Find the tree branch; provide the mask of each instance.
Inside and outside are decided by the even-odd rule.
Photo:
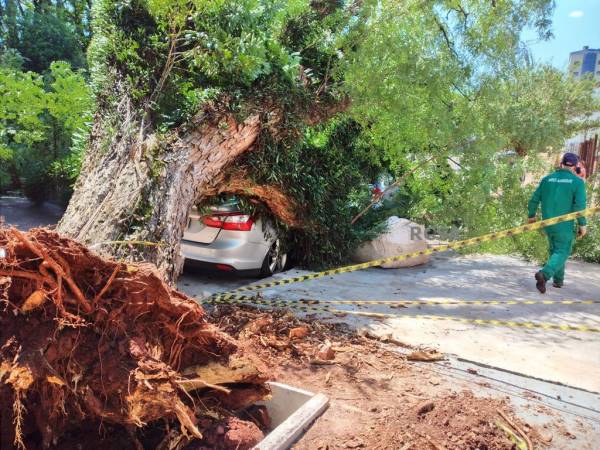
[[[441,32],[445,42],[448,48],[457,60],[459,60],[460,59],[458,54],[455,48],[454,49],[454,44],[450,39],[448,33],[446,29],[441,22],[440,22],[438,17],[434,15],[434,19],[438,27]]]

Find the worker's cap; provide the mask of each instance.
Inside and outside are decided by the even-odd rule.
[[[570,166],[574,167],[575,165],[576,167],[579,162],[579,156],[573,153],[565,153],[563,156],[562,160],[562,164],[566,166]]]

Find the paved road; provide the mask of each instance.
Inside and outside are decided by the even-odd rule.
[[[349,316],[333,319],[366,328],[377,335],[392,335],[395,339],[412,345],[436,348],[447,354],[457,355],[442,363],[416,363],[440,375],[468,382],[470,388],[480,395],[506,395],[524,420],[541,430],[549,423],[571,433],[555,433],[549,448],[558,450],[595,449],[600,435],[600,334],[549,330],[478,326],[448,321],[433,321],[408,317],[419,314],[505,320],[584,324],[600,327],[600,304],[590,305],[546,305],[438,306],[394,308],[378,305],[363,307],[335,305],[336,308],[398,314],[396,318],[381,320]],[[441,255],[422,267],[394,270],[372,269],[262,290],[263,297],[290,300],[309,298],[336,300],[349,299],[374,300],[493,300],[497,299],[524,300],[600,299],[600,272],[598,265],[570,261],[567,270],[567,283],[562,290],[550,289],[544,297],[536,291],[532,275],[538,267],[518,258],[489,255],[476,255],[461,257],[445,257]],[[189,272],[180,277],[179,288],[190,295],[199,297],[236,288],[254,281],[225,277],[207,278],[198,273]],[[309,272],[293,270],[273,277],[279,279]],[[327,314],[319,314],[323,318],[332,317]]]
[[[391,308],[381,305],[370,305],[360,310],[396,314],[394,318],[378,320],[345,316],[343,320],[379,334],[391,334],[395,338],[408,344],[428,346],[472,360],[509,370],[590,390],[600,393],[600,333],[481,326],[448,321],[436,321],[409,317],[423,314],[474,319],[492,319],[537,322],[583,324],[600,328],[600,304],[588,305],[539,305],[427,306],[403,308]],[[566,284],[563,289],[550,288],[544,297],[535,290],[533,275],[538,267],[515,257],[487,255],[473,255],[462,257],[437,257],[425,266],[396,270],[372,269],[267,289],[262,292],[264,297],[291,300],[306,298],[329,300],[355,299],[362,300],[543,300],[600,299],[600,269],[599,265],[576,262],[568,262]],[[241,284],[240,279],[228,286],[228,279],[210,283],[187,274],[181,280],[179,286],[185,292],[200,297],[207,292],[217,292],[237,287]],[[306,272],[292,271],[275,277],[287,277]],[[357,306],[335,305],[339,309],[357,309]]]
[[[34,227],[52,225],[56,224],[63,214],[63,209],[55,205],[48,203],[41,205],[36,205],[26,198],[13,196],[0,196],[0,216],[4,216],[5,224],[9,225],[13,225],[22,230],[27,230]]]

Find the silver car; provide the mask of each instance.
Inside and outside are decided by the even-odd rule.
[[[254,217],[240,210],[238,203],[234,198],[227,202],[210,208],[208,214],[201,214],[195,206],[190,210],[187,227],[182,240],[182,254],[186,259],[186,263],[203,268],[227,272],[233,272],[245,275],[259,275],[265,277],[281,271],[285,268],[287,261],[287,254],[283,251],[282,243],[270,221],[259,217]]]

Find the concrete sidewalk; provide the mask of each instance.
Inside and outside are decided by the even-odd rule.
[[[384,321],[347,315],[342,320],[359,327],[366,327],[376,334],[390,334],[396,339],[411,345],[434,347],[441,351],[492,366],[600,393],[600,333],[482,326],[446,321],[436,321],[409,317],[416,315],[448,316],[475,319],[492,319],[582,325],[600,327],[600,304],[588,305],[539,305],[487,305],[477,306],[443,305],[397,308],[380,305],[361,307],[335,304],[335,308],[391,313],[398,316]],[[435,258],[427,265],[409,269],[387,270],[377,268],[263,290],[262,295],[267,298],[341,300],[569,300],[600,299],[600,265],[577,262],[568,262],[565,288],[560,289],[550,288],[545,295],[538,294],[532,277],[538,267],[515,257],[488,255],[477,255],[454,257],[441,255]],[[178,286],[187,293],[198,296],[207,291],[213,292],[239,287],[237,282],[232,287],[202,284],[188,276]],[[284,278],[307,272],[291,271],[274,278]]]

